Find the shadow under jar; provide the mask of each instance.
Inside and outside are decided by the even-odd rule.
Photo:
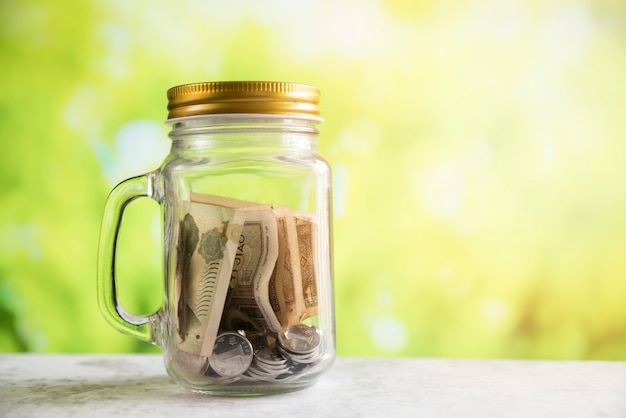
[[[319,89],[306,85],[276,82],[209,82],[183,85],[168,90],[171,151],[159,169],[124,181],[115,187],[107,200],[102,226],[98,263],[98,300],[102,314],[113,327],[131,336],[160,346],[164,350],[166,371],[180,384],[194,391],[217,395],[256,395],[288,392],[309,386],[330,367],[335,357],[335,336],[332,261],[331,175],[329,166],[316,148],[319,122]],[[164,298],[162,307],[151,315],[139,316],[128,313],[117,301],[115,275],[115,247],[124,209],[134,198],[148,196],[161,204],[163,214]]]

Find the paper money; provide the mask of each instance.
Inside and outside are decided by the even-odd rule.
[[[318,314],[317,277],[315,251],[316,225],[311,214],[295,212],[284,206],[274,209],[270,206],[222,197],[191,193],[190,200],[183,203],[183,218],[179,224],[180,232],[178,266],[173,290],[176,305],[178,348],[187,352],[211,358],[216,338],[220,331],[272,332],[277,333],[299,324],[305,319]]]
[[[223,311],[238,243],[243,228],[244,214],[243,208],[267,209],[268,207],[221,197],[191,193],[189,202],[184,202],[183,207],[185,214],[182,224],[181,237],[181,256],[183,260],[179,263],[181,271],[180,280],[181,301],[179,303],[179,336],[182,341],[178,343],[179,349],[208,357],[212,355],[214,345]]]
[[[230,284],[226,300],[222,322],[222,328],[230,330],[265,331],[270,330],[275,332],[280,330],[280,323],[273,309],[269,296],[269,283],[279,252],[276,218],[272,210],[256,208],[252,210],[241,210],[243,225],[237,246],[237,249],[230,279]]]
[[[191,257],[197,246],[199,238],[199,232],[193,216],[188,212],[178,226],[180,235],[177,271],[177,276],[174,283],[174,295],[176,307],[177,340],[178,344],[184,341],[184,333],[186,329],[185,319],[189,318],[190,313],[182,295],[182,277],[188,277]]]
[[[315,259],[316,233],[316,225],[313,219],[310,215],[302,213],[294,214],[299,254],[301,277],[302,294],[304,302],[304,310],[300,318],[302,320],[314,316],[318,314],[318,309],[317,276]]]
[[[274,311],[280,322],[282,331],[286,330],[288,326],[300,323],[302,314],[305,310],[304,300],[302,292],[302,285],[297,232],[294,218],[290,209],[284,206],[275,209],[277,225],[279,251],[275,267],[270,282],[270,300]]]

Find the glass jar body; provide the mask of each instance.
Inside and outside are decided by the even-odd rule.
[[[212,115],[172,121],[172,149],[159,171],[157,179],[164,217],[165,305],[163,309],[160,344],[164,350],[166,370],[180,384],[195,391],[221,395],[250,395],[291,391],[308,386],[333,363],[335,355],[335,339],[331,231],[332,216],[330,167],[318,152],[315,143],[317,132],[315,120],[263,115]]]

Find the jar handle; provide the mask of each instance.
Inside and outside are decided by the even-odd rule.
[[[114,187],[107,199],[105,206],[99,242],[97,277],[97,295],[99,308],[103,316],[112,327],[123,333],[143,341],[158,345],[161,343],[159,336],[160,323],[162,308],[149,315],[134,315],[125,310],[118,300],[116,282],[116,247],[123,214],[127,204],[140,197],[149,197],[158,201],[154,196],[153,179],[157,173],[153,172],[125,180]]]

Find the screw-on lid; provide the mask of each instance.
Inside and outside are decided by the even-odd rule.
[[[318,88],[302,84],[279,82],[234,81],[232,82],[205,82],[181,85],[171,88],[167,91],[168,105],[168,119],[209,114],[265,114],[288,115],[313,118],[320,118],[319,103],[320,92]]]

